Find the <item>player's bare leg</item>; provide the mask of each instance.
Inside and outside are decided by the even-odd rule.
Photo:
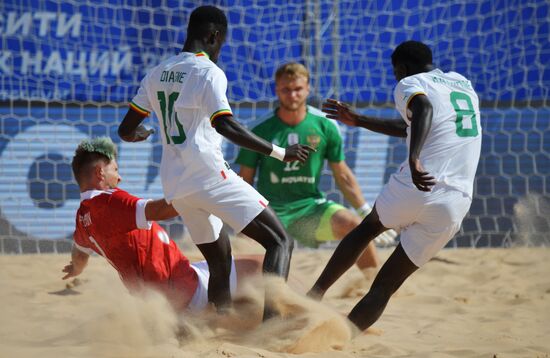
[[[339,244],[317,281],[307,294],[312,297],[322,298],[329,287],[355,263],[371,241],[382,232],[388,229],[382,225],[379,219],[375,207],[361,223],[350,232]]]
[[[218,240],[211,243],[197,245],[208,264],[208,268],[210,273],[208,285],[208,301],[214,303],[219,313],[223,312],[231,307],[230,276],[232,258],[229,237],[225,230],[221,230]]]
[[[293,246],[293,240],[288,235],[272,209],[268,207],[264,210],[248,225],[241,232],[261,244],[266,250],[263,266],[263,272],[277,275],[287,279]]]
[[[276,275],[282,277],[286,280],[288,277],[293,246],[293,239],[288,236],[281,223],[271,208],[269,207],[264,210],[249,224],[241,232],[261,244],[267,250],[263,262],[263,272]],[[267,299],[264,308],[263,320],[267,320],[277,314],[268,306]]]
[[[359,329],[364,330],[371,326],[380,316],[383,312],[390,298],[410,275],[418,269],[407,256],[400,243],[383,266],[375,278],[370,290],[352,310],[348,317]]]
[[[338,240],[342,239],[356,227],[361,223],[361,219],[349,210],[337,210],[331,218],[331,224],[334,236]],[[366,276],[367,271],[375,269],[379,266],[380,263],[376,253],[376,249],[373,241],[371,241],[363,252],[356,261],[358,267]]]

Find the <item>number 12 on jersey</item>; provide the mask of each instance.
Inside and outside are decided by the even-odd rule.
[[[179,92],[173,92],[167,95],[166,97],[166,93],[162,91],[158,91],[157,96],[161,110],[162,114],[162,122],[167,144],[181,144],[185,141],[186,137],[182,124],[178,121],[177,114],[173,110],[174,104],[177,99],[179,95]],[[174,126],[178,129],[178,135],[174,136],[169,135],[169,134]],[[168,96],[168,102],[166,101]]]

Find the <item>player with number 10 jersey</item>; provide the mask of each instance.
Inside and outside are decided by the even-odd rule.
[[[234,173],[224,161],[221,149],[222,135],[236,144],[288,162],[299,160],[305,162],[313,148],[299,144],[285,148],[278,147],[258,137],[234,120],[226,95],[227,79],[216,63],[226,39],[228,23],[223,11],[213,6],[200,6],[191,12],[187,29],[187,36],[181,53],[165,60],[148,72],[130,105],[131,109],[127,113],[117,131],[123,140],[133,142],[145,140],[152,132],[140,124],[151,111],[155,112],[160,124],[163,147],[161,178],[165,197],[183,218],[191,237],[207,261],[210,270],[208,299],[220,310],[225,310],[230,304],[229,279],[231,252],[228,236],[222,229],[224,221],[237,232],[242,232],[260,243],[266,250],[263,266],[263,271],[287,278],[292,248],[292,242],[274,213],[267,205],[266,199]],[[273,311],[265,309],[264,318],[270,317]]]
[[[136,111],[141,111],[147,115],[152,111],[157,114],[162,135],[163,149],[161,168],[161,176],[166,200],[169,201],[209,187],[225,179],[222,172],[227,169],[221,149],[222,137],[210,123],[217,117],[232,114],[226,95],[227,81],[225,74],[214,62],[210,61],[208,55],[204,52],[194,53],[183,52],[166,60],[151,70],[142,81],[137,94],[129,105]]]

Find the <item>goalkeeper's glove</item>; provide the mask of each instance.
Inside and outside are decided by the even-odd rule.
[[[361,207],[355,209],[356,214],[363,219],[371,212],[372,208],[366,201]]]

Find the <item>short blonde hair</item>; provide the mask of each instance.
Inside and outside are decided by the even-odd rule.
[[[293,78],[300,76],[300,75],[305,77],[309,83],[309,72],[305,66],[299,63],[295,62],[290,62],[285,64],[284,64],[278,68],[275,74],[275,81],[277,81],[283,77],[286,76]]]

